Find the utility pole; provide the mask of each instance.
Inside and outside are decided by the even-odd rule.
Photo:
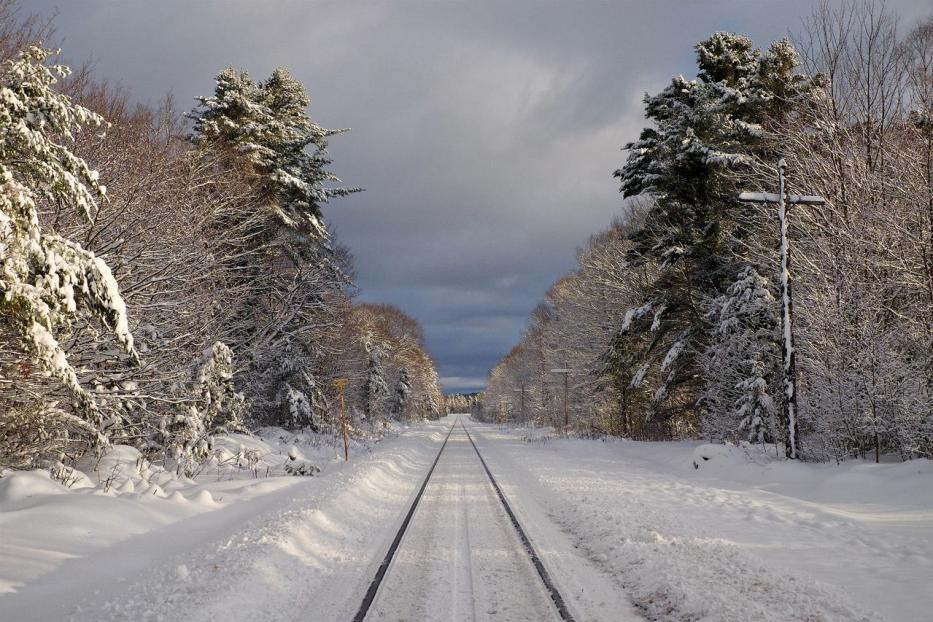
[[[563,397],[563,417],[564,421],[563,425],[564,429],[567,429],[569,425],[568,404],[569,380],[569,375],[578,370],[564,368],[550,369],[551,373],[562,375],[563,379],[564,392]]]
[[[520,410],[521,422],[525,423],[526,418],[525,413],[525,383],[523,382],[520,389],[513,389],[513,392],[517,392],[520,393]]]
[[[737,199],[744,202],[777,204],[780,229],[781,299],[782,357],[782,374],[784,398],[782,402],[782,423],[786,431],[785,452],[787,458],[795,459],[799,458],[797,442],[798,431],[797,412],[797,397],[796,356],[793,331],[793,308],[791,266],[791,252],[788,235],[788,207],[793,204],[810,205],[825,205],[825,198],[813,195],[787,195],[785,179],[786,164],[783,158],[778,161],[778,194],[764,193],[742,192]]]
[[[348,461],[348,424],[345,406],[345,390],[349,380],[345,378],[339,378],[334,381],[335,386],[339,392],[339,398],[340,410],[339,417],[341,425],[343,437],[345,454],[345,462]]]

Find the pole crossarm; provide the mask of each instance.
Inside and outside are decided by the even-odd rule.
[[[775,193],[755,192],[741,192],[738,197],[738,201],[753,203],[773,203],[775,204],[780,202],[780,195]],[[826,202],[824,198],[816,195],[803,195],[787,194],[785,201],[790,204],[815,205],[824,205]]]

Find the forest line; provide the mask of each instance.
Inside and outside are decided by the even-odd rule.
[[[88,67],[72,73],[43,42],[54,37],[54,22],[23,16],[9,0],[0,4],[0,205],[0,314],[0,469],[48,467],[65,471],[81,457],[115,444],[132,445],[161,466],[189,475],[213,455],[212,436],[226,432],[247,432],[261,425],[329,432],[346,423],[351,433],[380,434],[386,422],[438,417],[445,408],[436,370],[419,323],[394,306],[356,303],[352,256],[326,228],[324,206],[358,189],[341,187],[327,153],[327,139],[341,132],[322,128],[308,117],[309,98],[303,85],[281,67],[263,81],[230,67],[216,75],[214,92],[187,113],[168,98],[157,108],[132,103],[132,94],[98,79]],[[344,423],[340,421],[339,396],[346,407]]]

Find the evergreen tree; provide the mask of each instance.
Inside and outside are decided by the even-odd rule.
[[[314,402],[323,402],[315,380],[327,356],[324,333],[340,326],[340,308],[345,302],[348,279],[340,266],[341,258],[330,245],[321,212],[322,205],[332,197],[345,195],[353,190],[330,187],[338,179],[328,171],[327,138],[338,132],[322,128],[307,117],[309,99],[302,85],[283,69],[278,69],[264,82],[254,82],[248,73],[228,68],[218,74],[214,96],[198,98],[201,106],[191,114],[195,121],[192,139],[202,153],[219,153],[228,167],[243,172],[258,196],[255,209],[264,213],[253,231],[239,233],[236,243],[250,246],[230,248],[231,278],[241,280],[246,295],[234,314],[231,345],[245,363],[239,383],[267,422],[297,426],[313,425]],[[217,222],[218,235],[222,240],[226,230],[241,227],[239,222]],[[304,402],[296,402],[298,392],[304,396]]]
[[[308,119],[306,110],[310,101],[302,85],[283,68],[277,68],[266,82],[255,83],[247,73],[228,68],[217,75],[215,94],[209,97],[199,97],[200,109],[191,115],[195,122],[193,139],[200,147],[219,143],[239,161],[245,161],[256,182],[261,194],[273,207],[282,224],[301,236],[322,239],[328,237],[321,213],[321,205],[332,197],[346,195],[354,190],[343,188],[330,188],[325,185],[340,180],[326,169],[331,162],[327,154],[327,138],[344,130],[326,130]]]
[[[282,394],[281,401],[282,405],[285,410],[284,417],[287,427],[291,429],[298,429],[306,427],[314,427],[312,406],[307,396],[302,392],[295,389],[289,384],[285,383],[282,388]]]
[[[440,418],[444,397],[440,387],[440,381],[434,364],[428,359],[427,364],[426,375],[428,379],[424,388],[427,398],[427,413],[429,418],[436,419]]]
[[[641,364],[636,372],[637,385],[647,376],[657,388],[652,395],[655,409],[670,416],[675,411],[694,413],[697,398],[702,394],[704,380],[698,362],[711,333],[703,305],[724,293],[739,269],[743,238],[747,233],[740,224],[743,207],[736,200],[736,177],[758,157],[765,156],[765,124],[787,112],[790,100],[810,86],[794,72],[796,53],[787,41],[778,41],[762,54],[747,37],[718,32],[696,46],[699,71],[695,81],[677,77],[659,94],[645,97],[646,114],[654,126],[643,130],[638,140],[625,146],[630,151],[626,165],[615,173],[625,197],[645,194],[654,200],[641,229],[631,236],[635,246],[629,257],[634,266],[650,262],[661,268],[642,306],[634,308],[618,332],[615,349],[607,354],[609,368],[632,369],[632,362],[613,360],[620,353]]]
[[[364,388],[364,414],[373,426],[383,415],[385,410],[385,401],[389,394],[389,389],[386,380],[386,372],[384,364],[386,355],[385,348],[372,332],[367,332],[364,336],[363,346],[367,354],[367,376]]]
[[[398,420],[405,420],[408,407],[408,402],[412,391],[411,382],[408,371],[406,367],[401,367],[399,371],[399,377],[396,385],[395,396],[392,411]]]
[[[722,297],[715,299],[710,306],[710,318],[713,334],[702,361],[706,384],[703,402],[708,412],[703,421],[703,429],[706,434],[717,439],[732,438],[737,432],[745,432],[747,440],[760,442],[773,439],[775,430],[780,427],[775,425],[776,407],[771,395],[771,387],[778,387],[780,352],[778,334],[777,303],[769,288],[769,282],[752,267],[747,265]]]
[[[234,363],[232,351],[223,342],[215,342],[212,346],[204,351],[194,371],[193,380],[194,393],[199,397],[196,409],[199,417],[204,423],[204,428],[211,434],[231,432],[244,432],[243,418],[247,408],[244,396],[236,390],[233,384]]]
[[[213,448],[212,436],[232,432],[246,433],[243,421],[248,406],[243,395],[236,390],[233,384],[233,353],[223,342],[216,342],[210,347],[205,349],[192,366],[191,378],[187,388],[195,399],[184,410],[163,421],[158,433],[157,447],[161,447],[175,463],[177,473],[192,476],[197,470],[199,465],[210,456]]]

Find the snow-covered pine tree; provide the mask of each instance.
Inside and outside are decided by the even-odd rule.
[[[286,411],[285,417],[286,427],[290,429],[297,429],[313,426],[313,410],[307,396],[302,392],[297,390],[287,383],[284,383],[282,390],[282,395],[281,400],[282,406]]]
[[[313,369],[315,365],[314,352],[306,348],[302,340],[287,336],[276,351],[266,353],[273,357],[269,362],[263,378],[263,384],[276,388],[274,403],[266,406],[271,410],[279,413],[271,422],[293,430],[308,428],[315,431],[319,430],[318,422],[321,421],[328,410],[327,398],[318,385]],[[318,421],[314,419],[317,412]]]
[[[442,392],[437,371],[434,365],[429,358],[428,362],[427,377],[424,390],[427,396],[427,414],[430,419],[437,419],[440,417],[443,406],[444,396]]]
[[[281,409],[282,397],[299,390],[313,403],[318,396],[309,388],[327,356],[325,333],[340,326],[340,310],[345,303],[348,278],[341,268],[340,253],[331,247],[321,213],[322,204],[333,197],[345,195],[354,190],[332,187],[337,178],[328,171],[327,138],[339,131],[326,130],[311,121],[306,113],[309,99],[302,85],[283,69],[277,69],[267,81],[255,83],[249,75],[230,68],[218,74],[214,96],[198,98],[200,105],[191,115],[195,122],[192,140],[203,153],[220,154],[227,167],[242,172],[257,194],[255,210],[266,214],[259,227],[244,238],[251,248],[229,248],[232,278],[240,279],[245,296],[233,314],[230,345],[244,364],[244,373],[237,379],[261,418],[270,423],[292,425],[289,408]],[[217,222],[218,236],[240,223]]]
[[[331,162],[326,151],[328,137],[347,130],[327,130],[312,122],[306,114],[310,101],[303,86],[283,68],[277,68],[266,82],[255,83],[248,73],[228,68],[217,75],[214,96],[197,98],[201,107],[191,115],[195,122],[193,138],[197,145],[222,145],[238,160],[248,162],[261,193],[274,207],[282,223],[300,235],[320,239],[328,237],[321,213],[321,205],[331,198],[351,193],[354,189],[327,187],[330,182],[339,182],[338,178],[326,169]]]
[[[389,393],[389,389],[386,379],[385,359],[386,355],[385,347],[372,332],[366,332],[363,337],[363,343],[367,356],[367,376],[364,388],[364,414],[371,425],[375,426],[377,421],[383,417],[385,410],[385,403]]]
[[[644,129],[638,140],[625,146],[630,151],[626,164],[615,173],[625,196],[647,195],[653,200],[642,228],[630,237],[636,245],[629,258],[634,266],[647,263],[659,266],[658,275],[640,307],[634,308],[621,327],[615,350],[642,364],[618,363],[620,368],[638,367],[637,375],[655,385],[655,408],[663,416],[684,415],[687,427],[697,424],[696,402],[703,393],[703,376],[697,362],[711,333],[701,302],[721,296],[735,277],[737,260],[743,253],[741,238],[746,232],[737,224],[743,208],[735,199],[737,173],[752,163],[754,156],[767,156],[764,125],[788,112],[792,98],[811,87],[810,83],[794,72],[797,55],[788,41],[778,41],[762,54],[746,36],[718,32],[696,46],[699,73],[694,81],[678,76],[661,93],[645,97],[646,114],[654,126]]]
[[[104,260],[81,247],[78,243],[43,231],[39,223],[37,203],[44,201],[76,210],[82,216],[89,219],[95,211],[97,197],[103,197],[106,189],[98,180],[98,173],[71,152],[66,144],[80,128],[102,126],[104,119],[53,89],[58,79],[69,74],[68,67],[46,64],[54,52],[32,46],[4,65],[0,78],[0,314],[4,326],[19,335],[27,357],[68,388],[78,405],[73,414],[57,408],[53,421],[95,444],[108,442],[102,433],[103,420],[91,394],[82,387],[58,337],[79,318],[95,321],[107,329],[131,359],[137,360],[125,306],[113,275]],[[48,415],[48,404],[39,409]]]
[[[162,447],[165,452],[166,468],[173,464],[177,475],[193,476],[199,465],[209,457],[213,448],[211,436],[206,429],[204,421],[196,406],[190,405],[183,411],[171,417],[166,417],[159,431]]]
[[[779,337],[778,307],[769,282],[750,266],[745,266],[725,294],[709,302],[709,319],[712,326],[712,335],[702,358],[706,387],[703,402],[707,412],[702,423],[703,434],[718,440],[731,439],[743,431],[748,441],[759,442],[774,440],[776,432],[780,429],[775,420],[777,413],[775,403],[770,394],[772,387],[778,386],[780,356]]]
[[[438,401],[437,394],[433,391],[427,393],[427,405],[426,403],[427,414],[430,419],[438,419],[440,416],[440,407]]]
[[[204,351],[194,371],[193,378],[193,389],[198,398],[196,408],[207,432],[213,434],[245,431],[243,420],[247,408],[244,396],[236,390],[233,383],[234,365],[233,352],[222,342],[218,341]]]
[[[160,439],[158,443],[170,459],[174,460],[177,473],[191,476],[202,462],[210,456],[212,448],[212,435],[247,431],[242,421],[247,411],[247,404],[243,395],[235,389],[233,382],[234,363],[232,351],[222,342],[216,342],[210,347],[205,349],[191,366],[191,376],[185,390],[194,398],[183,410],[163,422],[158,435]]]
[[[403,366],[399,370],[398,380],[396,384],[395,393],[392,409],[392,412],[397,420],[401,421],[407,419],[407,415],[408,405],[412,390],[410,377],[407,368]]]
[[[314,431],[320,431],[320,426],[326,419],[330,409],[329,400],[319,384],[316,377],[308,371],[302,375],[304,392],[307,397],[310,408],[310,415],[307,421],[302,422],[302,427],[307,427]],[[317,420],[315,420],[314,413],[317,413]]]

